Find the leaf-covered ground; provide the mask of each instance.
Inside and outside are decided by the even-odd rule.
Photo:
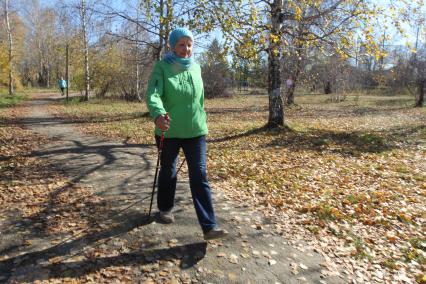
[[[148,197],[132,202],[131,192],[140,197],[144,195],[144,180],[150,175],[150,171],[131,170],[128,166],[148,164],[153,147],[128,143],[118,143],[77,134],[74,127],[69,125],[67,121],[53,118],[46,112],[46,105],[55,97],[37,94],[27,107],[20,107],[1,114],[3,130],[1,134],[5,154],[0,161],[12,163],[19,159],[19,165],[4,171],[10,182],[2,183],[0,197],[4,200],[0,224],[0,282],[15,283],[25,282],[48,283],[108,283],[112,282],[171,283],[198,283],[215,278],[218,282],[259,283],[275,283],[284,279],[291,279],[292,283],[313,282],[341,283],[345,276],[337,277],[335,268],[328,265],[311,247],[287,245],[288,238],[280,236],[272,230],[270,220],[245,205],[237,204],[218,191],[215,196],[218,205],[216,209],[220,219],[229,221],[221,224],[238,238],[229,237],[226,241],[199,242],[201,234],[195,220],[195,216],[188,193],[180,192],[177,197],[179,211],[177,223],[164,226],[155,222],[145,222],[144,213],[148,209],[136,205]],[[49,139],[22,128],[20,123],[37,132],[55,138]],[[86,184],[89,188],[81,188],[76,184]],[[68,174],[68,181],[58,169]],[[77,172],[73,170],[73,165],[78,165]]]
[[[236,199],[256,207],[275,218],[288,221],[285,227],[276,222],[276,229],[291,238],[309,240],[320,248],[346,273],[353,274],[362,279],[392,279],[396,281],[425,282],[426,252],[425,236],[426,172],[426,108],[412,108],[412,99],[408,97],[352,95],[339,104],[329,103],[327,96],[303,96],[297,99],[298,106],[285,110],[287,127],[270,131],[263,127],[267,119],[267,96],[247,96],[230,99],[210,100],[206,102],[210,132],[209,136],[208,165],[210,178],[214,188],[220,188]],[[94,101],[88,104],[71,103],[66,105],[57,105],[51,109],[58,115],[66,114],[70,119],[80,123],[82,130],[86,133],[124,139],[129,142],[152,143],[152,123],[147,115],[145,105],[137,103],[107,102]]]
[[[22,127],[21,120],[29,110],[27,106],[22,106],[4,110],[0,114],[0,231],[0,262],[11,257],[10,253],[20,246],[23,252],[27,248],[35,247],[44,248],[57,243],[68,237],[84,232],[88,233],[97,229],[96,222],[99,216],[102,216],[104,207],[101,198],[93,194],[89,189],[75,185],[69,181],[64,173],[51,166],[47,160],[38,158],[33,152],[51,141],[47,138]],[[33,240],[43,238],[43,243],[33,244]],[[0,277],[0,282],[5,280]]]

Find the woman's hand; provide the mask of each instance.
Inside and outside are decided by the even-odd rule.
[[[155,125],[162,131],[164,132],[168,130],[170,127],[170,119],[168,113],[166,113],[166,114],[158,116],[155,121]]]

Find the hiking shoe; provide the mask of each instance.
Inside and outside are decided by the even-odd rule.
[[[214,228],[208,231],[209,232],[204,233],[204,240],[210,240],[223,238],[227,236],[228,234],[229,233],[225,230],[218,228]]]
[[[169,224],[174,222],[174,217],[171,211],[160,211],[159,217],[162,222]]]

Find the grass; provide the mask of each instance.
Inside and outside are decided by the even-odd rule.
[[[335,220],[339,218],[339,213],[337,209],[327,204],[319,206],[317,213],[320,220]]]
[[[372,260],[372,256],[370,255],[366,249],[366,246],[362,239],[363,238],[355,237],[354,244],[356,251],[353,255],[355,258],[362,259],[367,259]]]
[[[17,105],[27,98],[27,96],[23,94],[19,93],[13,94],[15,95],[10,96],[6,94],[0,94],[0,108],[5,108]]]
[[[426,265],[426,258],[423,253],[419,250],[415,248],[407,248],[403,249],[403,255],[406,262],[408,262],[415,261],[421,265]]]

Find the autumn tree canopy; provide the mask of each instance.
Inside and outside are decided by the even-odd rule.
[[[328,70],[315,65],[339,60],[346,69],[367,81],[377,81],[379,69],[386,73],[384,62],[389,53],[384,46],[392,44],[392,35],[396,38],[409,38],[415,26],[424,27],[424,1],[397,1],[327,0],[197,1],[173,1],[169,0],[127,1],[119,4],[108,1],[57,1],[54,6],[35,0],[26,2],[24,6],[12,5],[8,10],[11,33],[7,33],[6,0],[2,0],[0,45],[4,47],[0,52],[3,85],[55,87],[57,78],[65,75],[65,50],[68,45],[70,60],[69,64],[70,86],[92,95],[117,95],[127,99],[134,98],[141,100],[147,75],[153,62],[160,59],[168,51],[167,42],[169,31],[178,26],[187,26],[195,32],[197,53],[205,52],[213,36],[218,37],[218,42],[223,48],[224,58],[229,64],[232,80],[226,87],[256,80],[259,87],[267,86],[269,101],[269,112],[268,125],[272,127],[285,124],[283,103],[293,104],[295,91],[300,86],[318,89],[328,83],[332,91],[340,88],[333,78],[326,80],[321,78],[334,77],[330,74],[314,74],[313,70]],[[422,50],[424,34],[420,32],[419,40],[408,48]],[[241,67],[231,62],[245,62],[246,76],[254,78],[236,79],[243,74]],[[261,67],[258,62],[267,62],[267,72],[256,76]],[[9,84],[4,76],[12,69],[14,84]],[[294,88],[283,88],[283,83],[291,76]],[[119,87],[118,78],[127,78],[125,86]],[[89,61],[93,67],[93,76],[90,75]],[[370,66],[369,71],[361,70],[362,66]],[[9,35],[14,47],[8,49],[10,41]],[[259,83],[260,78],[266,79]]]

